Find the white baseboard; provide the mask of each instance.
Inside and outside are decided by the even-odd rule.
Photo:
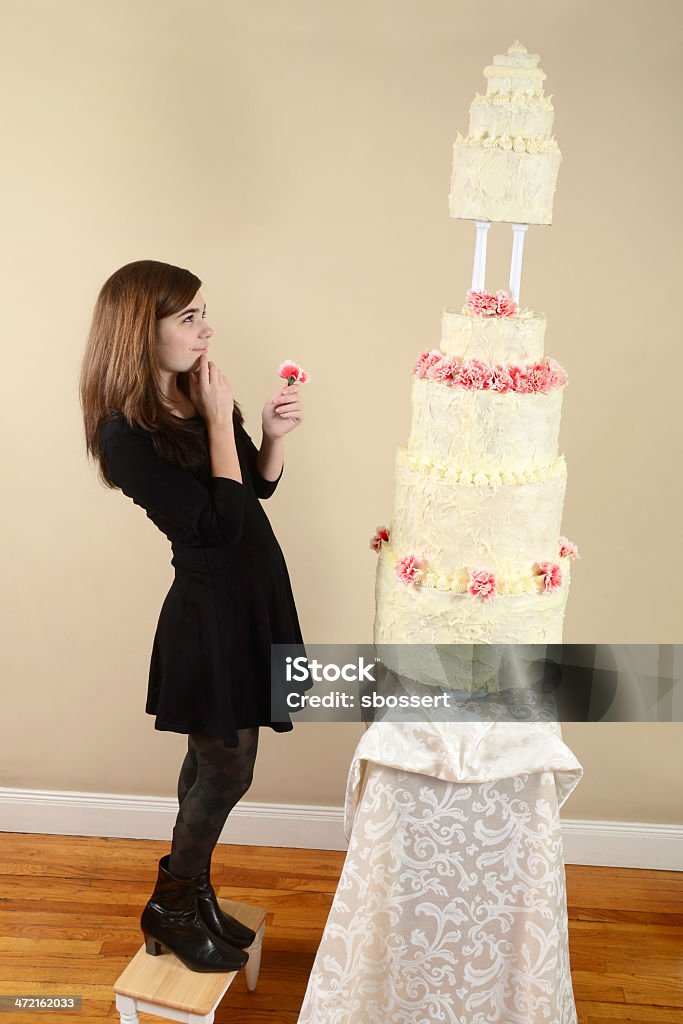
[[[64,792],[0,787],[0,831],[8,832],[170,840],[178,808],[177,799],[74,791]],[[662,824],[603,820],[561,819],[565,863],[672,870],[683,870],[683,826]],[[231,812],[219,842],[231,844],[337,850],[346,850],[342,807],[251,802],[243,800]]]
[[[165,840],[170,840],[178,809],[178,799],[170,797],[140,796],[72,791],[65,792],[0,787],[0,831],[13,832]],[[343,811],[342,807],[250,802],[243,799],[230,813],[219,841],[230,844],[341,850],[347,849],[343,828]]]
[[[579,819],[561,819],[565,863],[604,866],[642,868],[683,871],[683,826],[656,823]]]

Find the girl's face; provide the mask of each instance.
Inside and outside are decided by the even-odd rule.
[[[172,373],[188,371],[196,367],[203,351],[207,349],[213,333],[205,318],[205,303],[199,290],[190,305],[179,313],[162,319],[157,323],[158,353],[160,370]]]

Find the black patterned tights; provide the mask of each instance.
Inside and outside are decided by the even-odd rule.
[[[237,730],[239,745],[233,748],[224,747],[222,739],[209,737],[200,733],[191,733],[188,737],[188,750],[181,767],[178,783],[179,811],[174,828],[168,870],[181,877],[192,877],[200,873],[209,862],[215,846],[230,812],[251,785],[258,744],[259,726]]]

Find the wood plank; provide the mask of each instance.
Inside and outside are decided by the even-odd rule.
[[[169,842],[103,838],[0,833],[0,993],[82,993],[84,1009],[78,1014],[51,1015],[62,1024],[95,1024],[118,1020],[112,985],[141,947],[139,917],[156,881],[159,858],[169,850]],[[568,865],[566,872],[571,966],[580,1024],[683,1024],[683,872]],[[212,879],[219,897],[266,909],[266,924],[259,981],[255,992],[248,992],[243,971],[238,971],[216,1015],[217,1024],[295,1024],[346,854],[342,851],[328,851],[220,845],[212,857]]]
[[[683,1024],[683,1009],[674,1007],[632,1006],[625,1004],[615,1004],[604,1002],[576,1000],[579,1024],[618,1024],[618,1022],[629,1022],[629,1024]]]

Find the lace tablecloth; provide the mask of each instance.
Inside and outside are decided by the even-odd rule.
[[[358,744],[349,772],[345,806],[345,826],[349,849],[312,970],[297,1024],[517,1024],[577,1024],[569,963],[565,880],[559,809],[582,776],[583,768],[563,741],[559,723],[377,723],[372,724]]]

